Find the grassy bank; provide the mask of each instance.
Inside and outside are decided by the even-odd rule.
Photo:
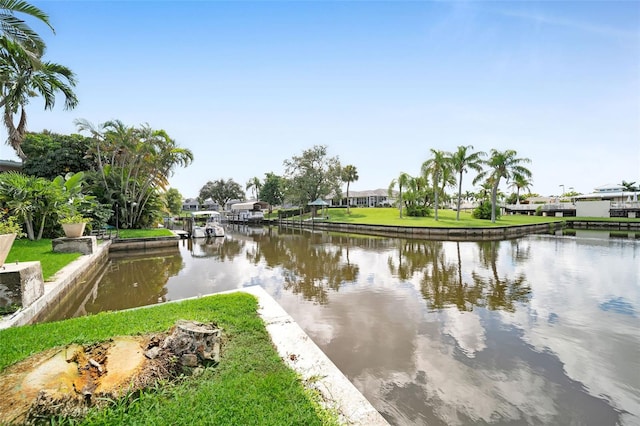
[[[519,215],[507,215],[499,217],[494,224],[490,220],[474,219],[469,211],[460,211],[460,221],[456,221],[456,212],[448,209],[438,211],[439,221],[434,220],[433,213],[431,217],[406,217],[400,218],[398,210],[394,208],[351,208],[351,214],[347,214],[347,209],[336,208],[324,210],[329,217],[328,221],[357,224],[426,227],[455,228],[470,227],[474,228],[481,227],[512,226],[528,224],[555,222],[563,218]]]
[[[0,370],[32,354],[52,347],[76,343],[85,344],[105,340],[113,336],[142,334],[167,330],[179,319],[189,319],[204,322],[216,322],[228,339],[223,348],[220,364],[198,376],[190,376],[172,384],[166,384],[144,392],[131,401],[117,401],[106,410],[91,412],[83,424],[165,424],[180,425],[203,424],[230,425],[250,424],[273,425],[315,425],[336,423],[327,413],[318,409],[309,391],[305,390],[293,371],[286,367],[273,347],[263,323],[256,313],[257,301],[253,296],[241,293],[208,297],[124,312],[111,312],[57,322],[0,330]]]
[[[156,237],[171,236],[175,235],[168,229],[162,228],[156,228],[152,229],[120,229],[118,232],[118,238],[145,238]]]
[[[24,238],[23,239],[15,240],[5,262],[6,263],[40,261],[44,280],[49,280],[62,268],[81,256],[81,253],[55,253],[52,249],[52,243],[50,239],[42,239],[34,242]]]

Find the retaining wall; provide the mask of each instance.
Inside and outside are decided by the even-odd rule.
[[[82,256],[70,264],[63,268],[54,276],[52,281],[45,282],[44,287],[44,294],[33,302],[29,307],[20,310],[13,314],[3,317],[0,323],[0,329],[33,323],[37,318],[40,313],[48,311],[48,309],[59,304],[66,294],[79,283],[84,281],[87,275],[92,273],[104,263],[107,259],[108,254],[111,241],[106,241],[97,246],[97,250],[93,254]]]
[[[546,223],[511,226],[502,226],[487,228],[452,228],[418,227],[352,224],[327,222],[295,221],[281,221],[280,225],[288,227],[302,227],[309,229],[328,230],[342,232],[360,233],[383,236],[416,238],[451,241],[500,240],[514,238],[535,233],[546,233],[561,229],[563,225],[562,221]]]
[[[177,235],[175,236],[144,238],[116,239],[112,241],[110,249],[111,252],[116,251],[142,250],[171,247],[178,247],[178,242],[181,238]]]

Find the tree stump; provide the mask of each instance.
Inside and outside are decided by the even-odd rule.
[[[213,325],[204,324],[194,321],[178,320],[168,336],[164,341],[162,345],[162,350],[168,350],[180,358],[185,366],[191,366],[194,362],[192,355],[196,355],[198,359],[198,363],[206,364],[211,362],[218,363],[220,358],[220,338],[221,332]]]

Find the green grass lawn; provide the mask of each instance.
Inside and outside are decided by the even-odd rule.
[[[500,216],[494,224],[489,220],[476,219],[471,216],[471,212],[460,211],[460,221],[456,221],[456,212],[448,209],[442,209],[438,211],[439,221],[434,220],[434,214],[430,217],[410,217],[404,216],[400,219],[398,210],[394,208],[353,208],[348,216],[346,209],[326,209],[330,222],[338,222],[358,224],[402,226],[431,227],[449,227],[453,228],[464,227],[484,227],[507,226],[554,222],[563,219],[553,217],[514,215]]]
[[[42,239],[34,242],[24,238],[23,239],[15,240],[5,262],[6,263],[36,261],[40,261],[44,280],[49,280],[62,268],[81,256],[81,253],[56,253],[52,251],[52,239]]]
[[[215,322],[222,330],[227,339],[222,351],[220,364],[214,368],[208,368],[200,376],[188,376],[174,383],[168,383],[143,392],[131,400],[117,401],[107,409],[92,411],[82,424],[101,425],[126,424],[169,425],[189,425],[204,424],[227,425],[308,425],[337,424],[336,419],[329,413],[319,408],[315,394],[305,389],[296,374],[279,358],[262,321],[257,314],[257,300],[246,292],[208,297],[123,312],[109,312],[52,323],[46,323],[0,330],[0,371],[12,364],[42,350],[71,343],[86,344],[102,341],[114,336],[143,334],[168,330],[180,318],[208,323]],[[53,423],[64,423],[64,419],[53,419]]]
[[[119,229],[118,234],[118,238],[145,238],[156,237],[171,236],[175,235],[169,229],[163,228],[154,228],[150,229]]]

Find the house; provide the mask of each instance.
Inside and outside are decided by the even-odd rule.
[[[183,201],[182,206],[182,210],[185,211],[213,210],[219,211],[219,205],[210,198],[206,199],[204,203],[201,205],[197,198],[188,198]]]
[[[573,197],[576,205],[576,213],[578,216],[597,217],[619,217],[640,218],[640,204],[639,199],[640,195],[640,191],[626,191],[622,185],[608,184],[595,188],[593,193],[580,195]]]
[[[336,202],[332,197],[327,197],[324,199],[330,206],[337,207],[345,207],[348,205],[352,207],[375,207],[390,206],[394,204],[395,200],[388,197],[388,189],[375,189],[377,190],[359,191],[349,191],[349,198],[345,196]],[[397,191],[393,191],[393,195],[397,195]]]
[[[0,172],[15,171],[21,171],[23,166],[22,162],[9,160],[0,160]]]

